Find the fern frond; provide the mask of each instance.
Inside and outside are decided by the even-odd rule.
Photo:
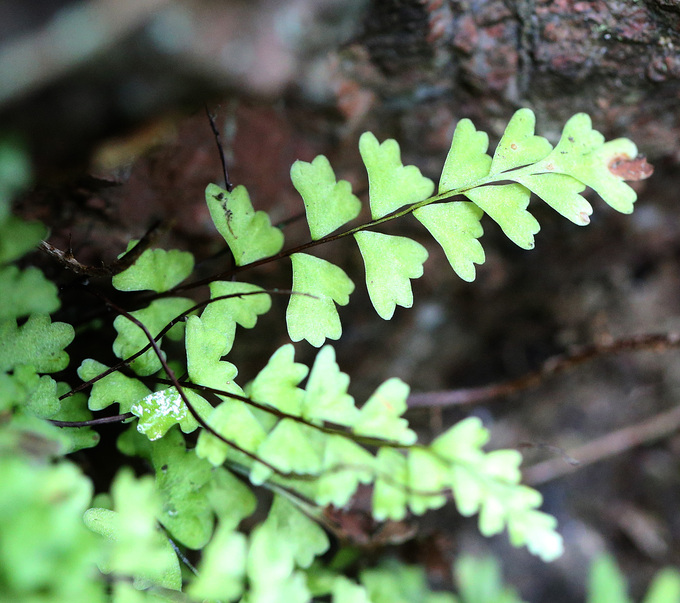
[[[291,168],[291,180],[303,199],[308,223],[312,240],[317,240],[336,230],[359,215],[361,208],[361,202],[352,192],[350,183],[343,180],[336,182],[335,175],[326,156],[320,155],[311,162],[296,161]]]
[[[181,282],[192,273],[194,266],[194,259],[191,253],[177,250],[147,249],[141,255],[129,268],[113,276],[112,283],[115,288],[124,291],[132,291],[151,290],[159,293],[167,291]],[[139,241],[133,240],[128,243],[127,251],[131,250]]]
[[[413,297],[410,280],[422,276],[424,263],[428,256],[428,252],[421,244],[406,237],[390,235],[368,231],[361,231],[354,235],[364,261],[366,272],[366,283],[371,301],[376,311],[381,318],[388,320],[392,318],[397,305],[408,308],[413,305]]]
[[[430,196],[435,188],[431,180],[423,176],[418,168],[414,166],[403,166],[401,162],[399,144],[395,141],[390,139],[381,144],[371,132],[366,132],[361,137],[359,143],[359,149],[368,174],[369,182],[369,195],[372,219],[378,219],[406,205],[420,201]]]
[[[434,185],[413,166],[402,166],[398,142],[390,139],[380,144],[370,132],[361,136],[359,147],[369,177],[369,201],[373,220],[332,237],[355,236],[365,263],[367,288],[373,305],[380,316],[389,320],[398,304],[409,308],[413,301],[409,279],[420,277],[427,252],[414,241],[373,232],[382,223],[412,213],[424,225],[443,248],[454,271],[464,280],[471,281],[475,279],[475,264],[483,264],[485,257],[479,238],[483,233],[480,221],[486,212],[510,239],[522,248],[533,249],[540,226],[528,209],[532,192],[576,225],[587,225],[593,208],[581,194],[589,185],[613,208],[626,213],[632,211],[636,192],[610,169],[616,160],[636,158],[638,148],[628,139],[619,139],[605,143],[602,135],[592,129],[589,116],[578,113],[566,123],[560,142],[554,149],[546,139],[534,133],[535,117],[530,109],[521,109],[513,115],[492,157],[488,153],[488,136],[467,119],[459,120],[441,175],[437,194],[432,196]],[[319,173],[323,173],[326,186],[336,187],[332,171],[324,158],[314,167],[294,169],[296,187],[309,198],[314,185],[321,187]],[[289,333],[294,341],[305,339],[319,346],[326,337],[334,338],[340,331],[333,312],[326,333],[301,320],[289,322]],[[312,270],[300,262],[294,262],[293,278],[295,292],[297,283],[311,282],[314,278]],[[339,216],[338,200],[344,196],[350,204],[350,195],[345,186],[341,195],[333,193],[329,213]],[[313,206],[316,214],[308,212],[310,227],[318,221],[321,204],[317,195]],[[323,242],[322,231],[315,226],[313,241],[304,248]],[[311,302],[296,301],[293,305],[301,307]],[[442,201],[464,196],[467,200]],[[352,215],[356,204],[351,197]]]
[[[340,338],[342,330],[336,304],[343,306],[348,304],[350,295],[355,287],[352,281],[342,269],[327,261],[307,254],[297,253],[291,256],[293,267],[293,290],[287,310],[286,317],[289,335],[292,341],[299,341],[305,338],[312,346],[321,347],[327,338],[335,340]]]
[[[475,264],[483,264],[485,260],[485,253],[478,239],[484,233],[480,220],[484,213],[481,208],[471,202],[449,202],[428,205],[415,210],[413,214],[427,229],[443,249],[451,266],[460,278],[469,282],[474,281],[476,274]]]
[[[206,189],[206,201],[212,218],[218,231],[226,241],[233,255],[236,266],[242,266],[275,254],[281,250],[284,240],[281,230],[271,225],[268,213],[261,211],[254,211],[247,190],[242,186],[236,186],[231,193],[214,184],[210,184]]]
[[[181,572],[178,559],[168,540],[156,528],[156,518],[160,506],[160,502],[151,477],[134,478],[131,469],[120,470],[112,485],[113,510],[104,508],[91,508],[86,511],[84,517],[85,525],[96,533],[104,536],[107,542],[107,557],[99,562],[100,571],[109,574],[134,577],[134,586],[139,589],[155,586],[179,591],[182,585]]]
[[[192,300],[187,298],[171,297],[153,300],[146,308],[129,313],[130,315],[142,323],[154,336],[160,332],[165,325],[194,305]],[[138,352],[149,343],[144,332],[140,327],[125,316],[119,314],[114,321],[113,325],[118,334],[113,344],[114,355],[122,359],[127,358]],[[140,376],[147,376],[155,373],[160,370],[161,364],[154,351],[150,349],[134,360],[129,366]],[[167,334],[168,338],[177,340],[182,338],[184,334],[184,324],[178,323]]]
[[[226,400],[209,415],[208,422],[223,439],[203,430],[199,436],[197,455],[218,466],[226,461],[244,468],[253,484],[277,483],[319,505],[347,503],[360,483],[374,483],[373,513],[376,520],[402,520],[409,511],[418,514],[443,505],[449,492],[463,515],[479,514],[480,531],[488,536],[507,528],[514,546],[524,546],[548,561],[561,554],[561,538],[555,531],[556,521],[536,509],[542,502],[539,492],[520,484],[519,453],[512,450],[485,452],[481,449],[489,438],[479,419],[467,419],[457,424],[427,447],[418,444],[416,435],[401,416],[405,410],[409,387],[398,379],[391,379],[381,385],[360,410],[346,393],[347,381],[340,372],[329,346],[320,350],[305,390],[298,386],[307,374],[306,366],[294,362],[292,346],[286,345],[274,354],[265,368],[245,390],[258,408],[249,408],[240,400]],[[375,456],[358,446],[357,441],[366,441],[378,449]],[[338,396],[342,403],[329,414],[329,406]],[[321,396],[319,389],[327,376],[329,381]]]

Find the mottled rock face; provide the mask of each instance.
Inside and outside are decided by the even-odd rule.
[[[387,103],[390,116],[402,115],[400,127],[422,141],[431,135],[432,122],[418,114],[424,102],[429,116],[445,110],[451,114],[447,129],[457,117],[467,116],[494,127],[490,120],[497,115],[508,116],[517,106],[532,105],[549,134],[575,111],[586,111],[613,135],[625,133],[634,137],[643,151],[654,158],[667,155],[678,157],[677,141],[680,137],[680,114],[674,110],[680,89],[680,13],[675,2],[645,2],[549,0],[446,2],[394,1],[374,1],[365,20],[364,35],[357,40],[377,72],[373,77],[366,77],[365,56],[357,53],[356,73],[359,81]],[[660,115],[665,125],[658,126]],[[351,68],[344,73],[352,77]]]
[[[388,0],[377,2],[372,2],[364,20],[365,31],[361,40],[368,50],[372,62],[387,74],[395,75],[406,68],[427,65],[434,55],[433,49],[428,38],[430,31],[429,15],[426,4],[418,0]]]

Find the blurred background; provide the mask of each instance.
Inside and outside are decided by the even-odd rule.
[[[410,218],[388,228],[419,239],[431,251],[424,277],[414,282],[415,304],[386,324],[374,314],[361,283],[362,265],[354,246],[340,242],[319,251],[352,273],[359,287],[344,315],[344,337],[336,344],[340,366],[353,378],[353,393],[360,401],[388,376],[400,376],[418,393],[483,385],[519,377],[578,345],[601,344],[636,335],[680,333],[680,4],[674,0],[469,0],[123,0],[111,1],[0,0],[0,135],[18,136],[32,152],[35,188],[17,203],[16,211],[51,227],[50,242],[63,250],[71,244],[79,261],[86,264],[109,263],[158,219],[171,226],[164,244],[190,250],[203,260],[221,248],[203,201],[208,182],[224,183],[220,160],[206,110],[215,118],[233,183],[246,185],[256,208],[269,211],[275,223],[299,214],[303,207],[287,175],[293,161],[326,154],[340,177],[349,180],[365,199],[367,181],[356,144],[365,130],[400,141],[404,163],[414,163],[434,181],[440,173],[456,123],[465,116],[490,135],[493,149],[513,111],[526,105],[537,113],[537,131],[555,143],[567,118],[584,110],[607,138],[630,137],[655,167],[653,178],[634,184],[640,198],[633,216],[618,215],[595,198],[591,226],[581,230],[537,202],[531,207],[542,227],[532,252],[516,249],[490,220],[484,220],[486,260],[472,285],[458,280],[435,242]],[[492,447],[522,447],[528,476],[546,496],[545,510],[557,516],[566,542],[566,556],[548,566],[507,545],[505,535],[487,541],[451,507],[420,520],[413,540],[387,550],[426,567],[434,584],[447,588],[449,562],[462,552],[499,554],[506,577],[528,601],[582,602],[589,562],[604,550],[615,554],[639,599],[654,572],[664,565],[680,565],[680,439],[671,413],[680,405],[680,354],[665,348],[600,357],[526,391],[464,407],[411,410],[411,417],[426,439],[466,415],[478,415],[493,432]],[[284,299],[255,330],[242,333],[235,361],[245,382],[287,338],[281,327],[286,303]],[[596,463],[573,469],[551,446],[571,451],[594,441]],[[289,265],[264,268],[248,277],[270,286],[289,287]],[[285,229],[289,246],[306,240],[305,224],[295,221]],[[44,255],[31,258],[64,285],[69,278]],[[599,439],[614,432],[618,453],[608,456]],[[63,310],[71,320],[83,310],[73,298]],[[298,343],[298,356],[309,361],[315,350]],[[539,474],[532,466],[558,458]]]

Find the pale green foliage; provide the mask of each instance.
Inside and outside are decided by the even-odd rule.
[[[534,134],[535,116],[530,109],[520,109],[511,119],[493,156],[487,154],[489,141],[486,133],[477,131],[469,119],[459,120],[442,172],[437,195],[432,196],[435,185],[415,167],[402,165],[398,143],[391,139],[381,144],[370,132],[361,136],[359,147],[369,178],[369,201],[373,222],[333,236],[354,235],[365,263],[367,288],[376,311],[383,318],[390,319],[397,305],[410,307],[413,302],[410,280],[421,276],[427,253],[421,245],[407,238],[381,234],[366,229],[411,212],[429,231],[442,247],[453,269],[463,280],[472,281],[475,277],[475,264],[483,264],[485,257],[479,238],[483,233],[480,221],[486,212],[510,239],[522,248],[531,249],[540,226],[528,209],[531,193],[535,194],[572,222],[581,225],[588,224],[592,208],[581,194],[590,185],[613,208],[626,213],[631,212],[636,192],[610,170],[610,164],[616,159],[634,158],[637,154],[636,146],[626,138],[605,143],[602,135],[593,130],[588,115],[577,114],[567,122],[559,143],[554,149],[546,139]],[[325,157],[321,156],[310,164],[298,164],[293,170],[295,187],[302,193],[313,241],[345,224],[355,213],[355,200],[345,183],[335,183],[335,177]],[[329,268],[324,282],[316,287],[316,310],[322,313],[322,320],[301,319],[301,308],[312,308],[312,302],[291,298],[292,311],[288,321],[289,333],[294,341],[304,339],[319,347],[326,338],[337,338],[340,333],[338,313],[331,301],[338,290],[351,292],[345,273]],[[296,261],[293,257],[293,291],[309,292],[318,274],[318,265],[310,260]],[[460,196],[470,201],[441,201]]]
[[[659,571],[655,576],[642,603],[671,603],[675,601],[680,601],[680,571],[676,568],[668,567]]]
[[[0,306],[0,322],[10,319],[14,319],[32,314],[48,314],[58,309],[59,305],[56,286],[45,278],[41,271],[34,267],[30,267],[20,271],[16,266],[11,266],[0,267],[0,291],[2,291],[2,302]]]
[[[126,376],[119,372],[114,372],[94,382],[88,401],[88,406],[92,411],[102,410],[115,402],[119,404],[121,414],[129,412],[133,404],[148,396],[151,392],[144,384],[137,380]],[[85,359],[78,369],[78,375],[84,382],[97,377],[109,368],[93,359]]]
[[[204,549],[198,577],[189,587],[188,592],[193,597],[205,599],[218,599],[235,600],[243,593],[246,567],[247,540],[245,535],[234,531],[230,528],[220,525],[208,546]]]
[[[194,450],[186,450],[184,439],[177,430],[173,430],[165,437],[151,446],[151,459],[156,475],[156,488],[160,496],[162,504],[158,519],[179,542],[192,549],[201,549],[210,539],[213,527],[213,511],[209,495],[214,485],[212,481],[212,468],[210,464],[197,457]]]
[[[35,222],[28,222],[21,220],[15,216],[7,215],[5,219],[0,223],[0,263],[10,262],[22,256],[36,246],[46,235],[47,231],[42,224]]]
[[[156,519],[160,505],[153,481],[150,477],[134,478],[131,471],[123,469],[117,476],[112,485],[113,509],[94,508],[88,509],[84,516],[85,525],[96,533],[104,537],[108,543],[107,556],[98,563],[102,572],[134,577],[135,588],[141,589],[156,586],[177,590],[181,588],[181,573],[178,560],[169,542],[156,527]]]
[[[440,185],[440,192],[463,189],[465,195],[500,225],[506,235],[514,242],[521,247],[529,249],[533,247],[533,235],[541,229],[534,217],[526,211],[530,197],[530,191],[521,185],[511,184],[489,187],[478,186],[487,178],[497,177],[490,181],[505,179],[500,177],[501,170],[515,167],[514,163],[523,160],[525,153],[513,155],[514,161],[508,161],[508,155],[503,153],[503,139],[499,145],[497,155],[500,161],[494,161],[486,153],[488,146],[488,136],[482,132],[477,132],[471,121],[465,119],[460,121],[456,129],[451,147],[444,168]],[[532,151],[523,161],[530,162],[537,160],[535,151],[540,151],[541,144],[527,144],[519,148],[525,151]],[[548,143],[546,153],[551,148]],[[509,127],[514,124],[511,120]]]
[[[240,387],[233,382],[238,372],[234,365],[220,359],[230,351],[234,341],[237,323],[246,328],[254,328],[258,316],[268,311],[271,306],[271,299],[261,288],[245,283],[222,281],[216,281],[210,284],[211,300],[216,300],[204,309],[200,317],[191,315],[187,321],[185,342],[187,361],[187,368],[190,378],[195,382],[235,394],[242,394]]]
[[[409,429],[407,420],[400,417],[407,409],[406,399],[409,393],[409,387],[404,382],[397,378],[391,378],[380,386],[362,407],[356,420],[351,425],[353,432],[359,435],[394,441],[406,445],[414,444],[417,439],[416,433]],[[344,421],[343,424],[350,424]]]
[[[67,368],[70,359],[65,349],[73,340],[75,332],[71,325],[60,322],[52,322],[48,314],[59,308],[56,286],[45,278],[39,269],[32,267],[21,269],[11,265],[0,266],[0,410],[6,417],[7,429],[3,432],[0,444],[10,450],[21,447],[21,442],[35,439],[37,449],[43,444],[51,454],[64,454],[96,445],[99,438],[92,430],[82,429],[57,430],[36,417],[63,420],[85,420],[92,417],[84,406],[82,396],[74,398],[70,404],[62,404],[58,397],[70,388],[42,373],[54,373]],[[11,215],[9,205],[10,198],[27,184],[30,178],[28,163],[25,156],[18,147],[5,141],[0,141],[0,264],[19,257],[36,245],[46,232],[43,224],[29,223]]]
[[[543,502],[540,493],[519,483],[521,478],[519,467],[522,458],[518,451],[510,450],[501,450],[485,453],[481,448],[488,440],[489,435],[478,418],[468,418],[455,425],[432,443],[431,449],[439,459],[448,461],[453,464],[448,478],[459,510],[464,516],[479,512],[480,531],[486,536],[497,534],[507,525],[511,543],[515,546],[526,546],[533,553],[547,561],[561,556],[563,546],[561,537],[555,532],[557,522],[553,517],[535,510]]]
[[[287,345],[278,350],[245,391],[252,400],[286,415],[282,417],[248,408],[238,401],[226,400],[208,416],[208,424],[222,436],[224,441],[204,430],[200,433],[196,453],[217,466],[231,459],[248,468],[251,482],[259,485],[269,480],[283,485],[320,504],[345,504],[360,482],[374,482],[373,515],[378,520],[402,520],[409,511],[418,514],[445,504],[447,491],[452,493],[462,514],[471,515],[479,512],[480,529],[484,535],[497,534],[507,526],[513,545],[523,546],[548,561],[561,555],[562,543],[553,518],[536,510],[542,500],[538,492],[520,484],[520,453],[510,450],[485,453],[481,448],[488,441],[488,433],[477,418],[462,421],[437,438],[430,447],[416,446],[416,435],[401,416],[407,407],[408,386],[395,377],[383,383],[361,408],[357,409],[347,391],[348,381],[339,370],[330,347],[322,348],[309,376],[306,389],[299,387],[309,369],[294,361],[293,346]],[[374,440],[379,449],[376,456],[368,455],[350,439],[349,433]],[[319,426],[322,421],[349,428],[349,432],[342,430],[321,431],[305,423],[304,418]],[[228,442],[234,443],[240,450],[230,450]],[[319,411],[313,411],[315,401],[319,402]],[[398,447],[408,448],[406,456]]]
[[[62,370],[68,366],[69,358],[64,348],[70,344],[74,337],[74,330],[71,325],[59,322],[52,323],[49,316],[41,314],[32,314],[24,324],[19,327],[14,319],[5,320],[0,323],[0,340],[4,343],[0,348],[0,371],[8,371],[13,370],[22,365],[29,365],[36,371],[42,373],[50,373]]]
[[[442,247],[451,266],[461,279],[471,282],[475,279],[476,273],[474,264],[482,264],[485,260],[485,253],[478,239],[484,232],[480,222],[483,213],[482,209],[473,203],[459,202],[450,202],[428,205],[415,210],[413,214],[428,230]]]
[[[138,431],[146,435],[151,440],[156,440],[162,437],[170,428],[178,423],[184,433],[191,433],[198,427],[198,423],[185,404],[176,388],[172,387],[151,393],[130,406],[130,411],[139,418],[137,425]],[[201,415],[206,414],[212,407],[200,396],[191,391],[186,394],[195,410]]]
[[[217,384],[223,385],[232,382],[237,373],[236,367],[230,363],[220,361],[225,347],[230,347],[235,331],[235,322],[231,333],[226,334],[216,329],[211,329],[203,318],[196,316],[191,316],[187,318],[185,339],[187,360],[187,370],[192,380],[208,385]]]
[[[486,453],[481,449],[488,439],[488,432],[475,417],[460,422],[441,435],[427,448],[421,447],[410,451],[408,461],[393,450],[381,449],[378,458],[379,473],[374,494],[374,511],[379,518],[403,519],[407,506],[416,514],[444,504],[443,491],[450,489],[460,512],[467,516],[479,513],[480,531],[486,536],[497,534],[507,526],[511,543],[515,546],[526,546],[533,553],[549,562],[562,554],[562,539],[556,532],[556,519],[536,510],[543,500],[538,492],[519,483],[521,477],[518,467],[522,459],[517,451],[503,450]]]
[[[610,556],[604,555],[595,561],[591,567],[589,582],[589,589],[587,603],[628,603],[632,603],[627,594],[627,586],[626,581],[614,558]]]
[[[413,305],[413,296],[409,279],[419,278],[423,273],[423,265],[428,256],[427,250],[420,244],[408,238],[367,231],[362,231],[354,235],[366,265],[366,283],[371,301],[378,315],[385,320],[391,319],[397,305],[408,308]]]
[[[367,589],[371,603],[499,603],[524,603],[522,599],[513,588],[504,584],[499,562],[493,557],[479,558],[463,554],[455,560],[452,570],[456,594],[430,591],[422,567],[408,566],[393,560],[384,561],[377,568],[361,571],[360,581]],[[606,554],[595,559],[591,566],[586,603],[633,603],[626,593],[626,580],[613,558]],[[674,568],[664,568],[656,574],[641,603],[674,603],[680,600],[680,572]]]
[[[595,560],[591,566],[589,579],[587,603],[633,603],[627,592],[627,580],[613,557],[609,555],[602,555]],[[675,603],[680,600],[680,571],[671,567],[660,570],[656,575],[641,603]]]
[[[94,446],[99,442],[99,435],[91,429],[81,428],[72,428],[56,429],[50,424],[37,420],[38,418],[66,421],[79,421],[91,419],[91,414],[84,403],[85,397],[79,394],[60,402],[58,395],[70,389],[65,383],[58,383],[48,376],[37,376],[30,366],[23,366],[14,370],[13,374],[0,374],[0,408],[4,412],[15,411],[10,423],[15,429],[4,435],[15,434],[25,429],[27,439],[34,437],[39,439],[44,436],[58,444],[55,453],[65,454]]]
[[[87,403],[87,396],[81,393],[77,393],[64,399],[60,399],[58,403],[59,407],[57,411],[48,418],[53,420],[68,421],[86,421],[93,418],[92,413],[88,410]],[[88,427],[62,427],[59,431],[63,436],[67,436],[69,441],[68,447],[66,451],[68,453],[95,446],[99,443],[100,439],[99,433]],[[64,381],[57,383],[57,395],[61,396],[69,391],[70,387]]]
[[[4,224],[10,213],[10,203],[14,196],[29,185],[31,178],[31,171],[30,162],[25,151],[17,141],[2,138],[0,142],[0,224]],[[19,249],[13,249],[10,253],[19,253]]]
[[[201,315],[201,320],[208,331],[214,332],[216,338],[223,337],[222,345],[215,348],[215,352],[219,352],[219,356],[226,355],[232,348],[237,323],[245,328],[254,328],[258,316],[269,311],[271,304],[271,298],[262,288],[248,283],[242,283],[234,281],[215,281],[210,284],[211,300],[216,300],[204,309]]]
[[[68,367],[69,356],[63,349],[73,340],[74,331],[70,324],[58,322],[51,322],[49,316],[41,314],[31,314],[26,322],[19,326],[14,318],[0,320],[0,396],[0,411],[9,411],[16,407],[17,411],[44,418],[53,418],[59,413],[60,406],[57,394],[57,382],[49,376],[39,373],[53,373]],[[80,446],[73,441],[70,448],[75,449]]]
[[[300,569],[308,568],[316,557],[326,551],[329,545],[328,537],[320,527],[282,497],[276,495],[266,520],[254,529],[248,539],[222,522],[207,548],[199,567],[199,576],[188,589],[189,594],[198,597],[233,600],[244,593],[246,578],[249,586],[247,601],[266,601],[274,603],[306,603],[311,600],[304,573]]]
[[[11,373],[7,372],[0,374],[0,384],[2,388],[0,395],[0,408],[7,410],[13,407],[19,407],[33,415],[43,418],[52,418],[59,409],[59,402],[57,396],[57,383],[50,377],[46,375],[38,375],[32,365],[21,365],[13,368]]]
[[[169,297],[154,300],[145,308],[129,313],[144,325],[154,338],[163,327],[177,316],[192,307],[193,303],[189,298]],[[125,316],[119,314],[114,321],[114,327],[118,333],[113,345],[114,354],[121,359],[131,356],[148,345],[148,338],[140,327]],[[161,363],[153,349],[149,349],[131,363],[131,368],[140,376],[150,375],[158,371],[161,367]],[[184,325],[180,323],[168,331],[167,336],[172,339],[181,339],[184,334]]]
[[[226,442],[203,430],[199,435],[196,451],[199,457],[206,459],[215,466],[223,464],[231,452],[232,459],[242,460],[236,448],[250,450],[256,449],[266,436],[265,430],[255,417],[251,409],[235,400],[227,400],[214,409],[207,417],[208,424],[223,437]]]
[[[361,137],[359,143],[359,149],[368,173],[371,214],[374,219],[380,218],[406,205],[420,201],[430,196],[434,189],[434,184],[430,179],[423,177],[419,169],[414,166],[403,166],[401,162],[399,145],[396,141],[391,139],[380,144],[372,133],[366,132]]]
[[[356,584],[341,576],[337,576],[333,582],[331,591],[333,603],[371,603],[367,591],[363,586]]]
[[[296,161],[291,168],[291,180],[303,199],[307,215],[307,219],[312,240],[317,240],[336,230],[341,226],[357,217],[361,209],[361,202],[351,191],[351,184],[343,180],[336,182],[335,175],[326,156],[319,155],[311,163]]]
[[[112,371],[94,359],[83,360],[77,375],[92,384],[88,399],[45,374],[67,369],[74,329],[47,316],[59,306],[56,290],[39,272],[0,265],[0,287],[10,289],[0,309],[0,412],[9,417],[0,427],[0,477],[11,486],[0,494],[0,530],[1,586],[14,601],[104,601],[103,583],[94,570],[95,564],[112,578],[110,602],[187,600],[181,589],[195,600],[305,603],[313,597],[330,597],[333,603],[425,602],[430,603],[518,603],[516,594],[503,586],[496,563],[461,558],[455,567],[460,596],[429,591],[423,570],[389,563],[361,572],[358,583],[321,557],[329,547],[329,538],[316,521],[326,521],[324,506],[348,507],[361,484],[373,489],[369,512],[375,521],[398,520],[443,506],[451,496],[462,515],[477,515],[481,533],[488,537],[507,529],[510,541],[549,561],[563,551],[555,519],[539,511],[542,495],[520,483],[520,454],[514,450],[484,451],[489,435],[478,419],[464,419],[424,446],[404,418],[410,388],[398,378],[386,380],[362,406],[348,393],[349,377],[339,369],[332,347],[321,347],[311,368],[296,362],[292,344],[282,345],[243,390],[236,381],[239,369],[223,357],[232,351],[237,324],[249,330],[272,305],[270,294],[253,284],[227,280],[210,282],[210,299],[197,302],[171,293],[194,269],[191,253],[148,249],[112,281],[122,291],[150,291],[163,294],[131,313],[161,346],[166,335],[181,351],[164,368],[146,333],[125,314],[116,317],[113,351],[122,362]],[[337,306],[347,304],[355,284],[340,267],[301,251],[353,234],[364,262],[369,296],[379,316],[389,320],[397,307],[413,305],[411,280],[421,276],[428,251],[410,238],[376,232],[384,222],[413,213],[442,247],[454,271],[470,282],[483,259],[481,219],[486,212],[517,245],[531,249],[539,225],[527,210],[532,191],[576,224],[586,224],[592,209],[580,193],[589,185],[617,211],[631,212],[636,193],[608,169],[613,159],[636,156],[636,146],[625,138],[607,143],[582,113],[570,119],[556,148],[534,133],[534,113],[522,109],[513,116],[492,158],[488,153],[488,137],[468,120],[459,121],[435,196],[433,182],[413,166],[403,166],[398,143],[363,134],[358,145],[368,173],[371,222],[335,233],[360,213],[360,204],[346,181],[338,181],[326,157],[294,164],[290,174],[303,199],[312,242],[282,253],[283,235],[263,211],[255,211],[244,186],[229,192],[211,183],[205,191],[209,212],[240,268],[276,256],[292,256],[293,289],[286,315],[290,339],[318,346],[342,335]],[[47,466],[46,460],[97,444],[98,436],[91,428],[58,428],[44,420],[84,421],[115,403],[133,424],[117,439],[120,452],[143,459],[153,474],[137,478],[125,467],[84,516],[91,533],[84,530],[80,519],[91,498],[91,483],[66,461]],[[0,143],[0,263],[20,256],[38,242],[45,229],[10,216],[8,201],[28,177],[17,150]],[[678,599],[679,575],[668,569],[656,578],[644,603],[668,603]],[[616,569],[602,565],[594,569],[593,592],[625,595],[625,583]],[[184,547],[202,550],[197,577],[182,572],[168,536]],[[256,507],[255,485],[275,493],[266,518],[248,519],[250,530],[241,529]],[[3,541],[5,531],[16,535],[10,546]]]
[[[278,228],[272,226],[269,217],[265,212],[259,211],[255,212],[246,189],[242,186],[237,186],[232,192],[228,192],[214,184],[210,184],[206,189],[206,199],[211,216],[216,227],[227,243],[233,255],[236,266],[241,266],[275,254],[282,248],[284,239],[283,234]]]
[[[0,138],[0,265],[19,258],[36,246],[45,235],[47,231],[43,225],[37,222],[28,222],[10,214],[10,202],[14,196],[28,185],[31,178],[29,161],[24,151],[16,142]]]
[[[354,404],[354,399],[346,392],[349,385],[349,376],[340,371],[335,359],[335,350],[329,346],[324,346],[317,355],[308,380],[301,408],[300,416],[311,423],[329,422],[339,424],[355,424],[358,411]]]
[[[193,254],[176,250],[146,249],[131,267],[112,277],[112,285],[122,291],[152,290],[159,293],[167,291],[178,284],[190,275],[193,270],[194,264]],[[128,251],[134,247],[137,242],[133,240],[128,244]]]
[[[292,341],[299,341],[305,338],[312,345],[319,347],[323,344],[326,338],[336,340],[340,338],[342,330],[335,304],[346,306],[349,301],[349,295],[354,291],[354,284],[343,270],[327,261],[307,254],[297,253],[291,256],[293,267],[293,290],[286,314],[289,335]]]
[[[88,505],[92,494],[92,483],[69,461],[51,465],[27,458],[17,448],[11,457],[6,449],[0,457],[0,480],[4,486],[0,490],[0,596],[3,601],[19,601],[31,603],[70,603],[74,601],[104,602],[104,583],[93,579],[92,567],[100,555],[96,538],[82,523],[81,517]],[[6,425],[1,431],[4,435],[7,431]]]
[[[220,525],[234,530],[241,520],[251,514],[255,508],[255,499],[253,493],[231,473],[221,467],[215,468],[208,462],[198,457],[195,449],[186,449],[185,441],[177,429],[172,429],[162,438],[157,441],[150,442],[131,428],[118,441],[120,451],[132,456],[140,456],[150,461],[155,473],[155,488],[160,505],[156,509],[156,518],[174,538],[189,548],[199,549],[205,546],[212,536],[215,518],[219,519]]]
[[[637,148],[633,142],[627,139],[618,139],[605,143],[604,138],[600,133],[592,129],[591,119],[587,114],[581,113],[574,116],[566,123],[560,141],[553,151],[537,166],[549,172],[559,173],[571,176],[597,192],[609,206],[623,213],[632,213],[636,195],[635,191],[608,169],[613,158],[623,157],[632,158],[637,157]]]
[[[289,344],[278,349],[272,356],[265,367],[261,370],[253,381],[247,386],[246,391],[251,399],[262,402],[286,413],[296,414],[300,413],[304,396],[304,391],[296,386],[307,376],[309,369],[304,365],[294,362],[295,348]]]
[[[251,585],[251,596],[253,601],[268,601],[284,603],[304,603],[309,600],[309,593],[304,574],[295,568],[307,568],[316,557],[326,551],[329,545],[328,538],[323,530],[293,505],[280,496],[275,496],[273,504],[265,522],[258,526],[251,535],[247,561],[247,575]]]
[[[394,561],[389,561],[382,564],[378,568],[361,571],[360,581],[366,588],[369,599],[372,603],[456,603],[456,598],[448,593],[437,593],[429,590],[425,573],[421,567],[415,566],[407,566]]]
[[[514,590],[503,583],[500,565],[494,557],[478,558],[467,555],[462,555],[454,563],[453,571],[461,603],[523,603]]]

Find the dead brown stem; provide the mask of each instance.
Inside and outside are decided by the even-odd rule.
[[[475,404],[522,391],[539,385],[551,376],[564,372],[582,363],[599,357],[633,351],[649,350],[659,352],[680,346],[680,333],[668,333],[666,334],[646,334],[578,347],[570,352],[549,359],[539,369],[512,380],[484,386],[442,391],[412,394],[408,399],[408,408],[455,406]]]
[[[563,457],[553,458],[536,464],[527,468],[523,472],[524,477],[523,482],[529,485],[536,486],[564,476],[584,467],[619,454],[641,445],[669,436],[680,428],[680,405],[670,410],[660,413],[642,422],[615,431],[568,451],[568,456],[578,460],[578,466],[565,462]]]

